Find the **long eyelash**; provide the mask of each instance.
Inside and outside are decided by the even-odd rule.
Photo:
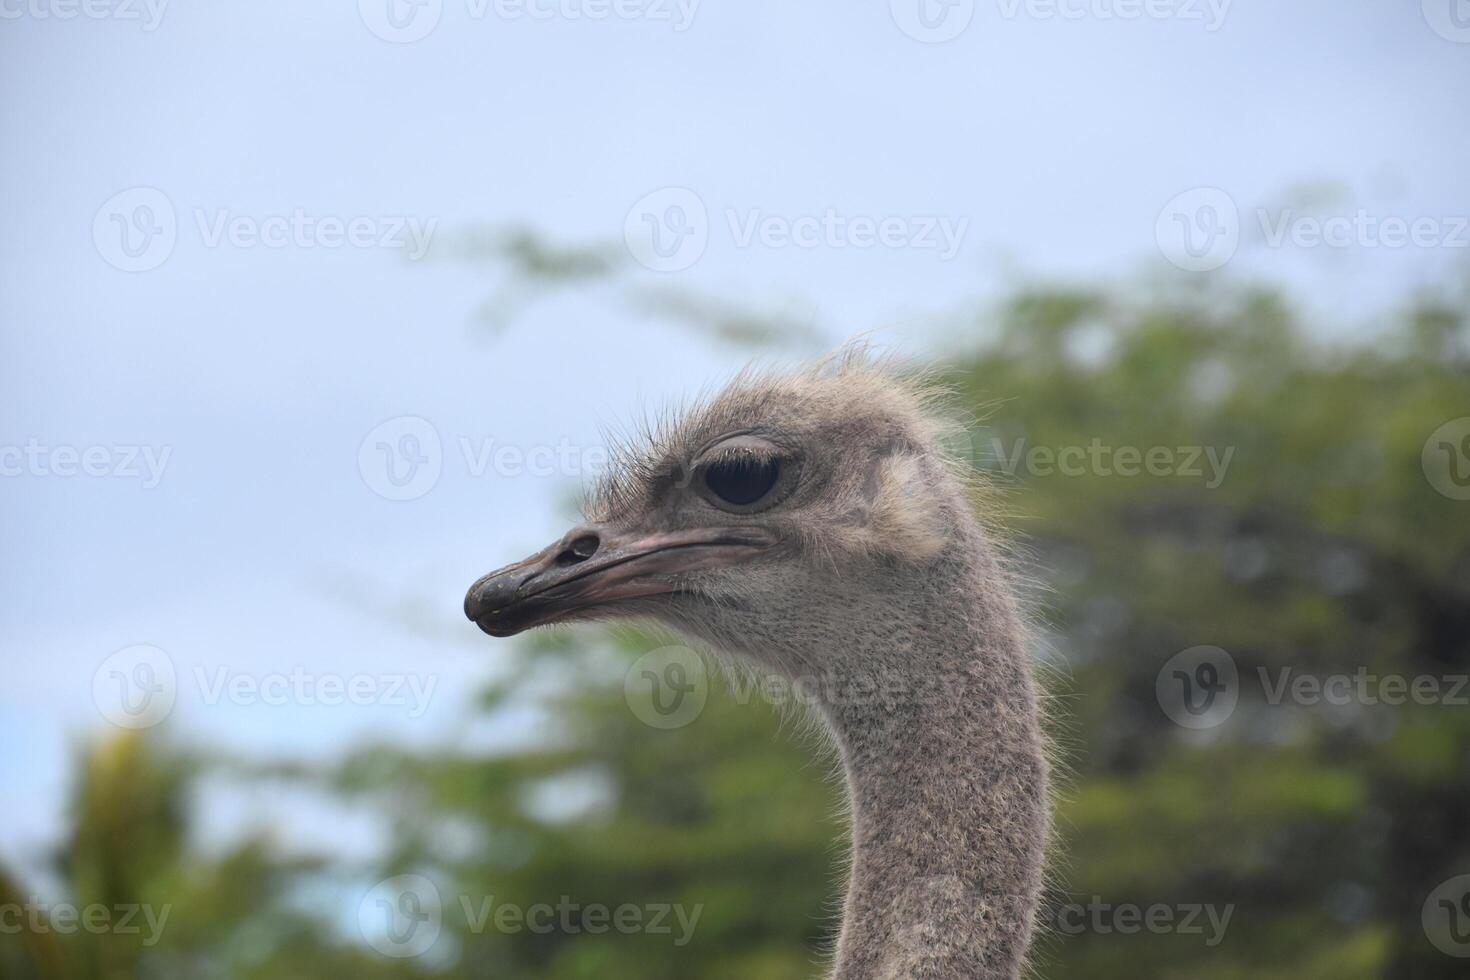
[[[780,462],[782,458],[781,454],[775,452],[763,451],[755,447],[745,446],[731,446],[722,448],[714,455],[706,458],[702,464],[706,466],[721,463],[735,463],[751,461],[759,465],[768,465]]]

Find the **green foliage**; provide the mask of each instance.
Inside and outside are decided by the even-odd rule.
[[[1057,693],[1064,751],[1075,775],[1059,814],[1066,862],[1057,904],[1099,896],[1112,903],[1232,903],[1236,910],[1224,942],[1206,949],[1200,937],[1085,933],[1051,942],[1055,976],[1454,976],[1458,964],[1426,943],[1418,918],[1426,896],[1441,880],[1470,871],[1470,711],[1461,705],[1269,703],[1280,673],[1450,678],[1467,673],[1470,653],[1470,504],[1436,493],[1425,475],[1420,451],[1438,425],[1470,412],[1466,318],[1448,307],[1428,303],[1410,312],[1404,325],[1368,345],[1335,349],[1311,342],[1276,298],[1252,295],[1130,305],[1108,295],[1043,293],[1014,301],[997,345],[952,372],[964,404],[990,407],[970,440],[980,467],[992,472],[1048,590],[1041,600],[1064,678]],[[1204,643],[1226,649],[1240,670],[1240,704],[1223,724],[1198,734],[1172,724],[1154,698],[1157,672],[1173,653]],[[1165,447],[1179,463],[1194,447],[1235,452],[1217,480],[1205,456],[1199,474],[1121,475],[1118,457],[1073,475],[1027,465],[1015,448],[1090,446],[1096,441],[1111,449]]]
[[[1424,301],[1372,342],[1332,348],[1312,339],[1278,297],[1252,294],[1128,301],[1105,292],[1047,290],[1022,294],[1000,313],[992,341],[952,359],[945,373],[974,421],[963,450],[987,474],[1035,576],[1054,727],[1067,776],[1060,804],[1057,882],[1042,918],[1058,925],[1040,946],[1045,976],[1236,978],[1454,977],[1461,965],[1425,940],[1419,912],[1437,883],[1470,868],[1470,710],[1448,705],[1270,703],[1277,672],[1449,677],[1470,672],[1470,505],[1434,491],[1420,459],[1429,432],[1470,410],[1470,335],[1461,309]],[[76,901],[172,903],[173,919],[154,948],[115,936],[0,935],[0,973],[8,977],[436,977],[793,980],[814,975],[840,899],[840,792],[804,734],[758,698],[714,680],[704,712],[687,727],[664,731],[642,724],[624,701],[623,673],[656,640],[569,630],[523,644],[510,680],[485,693],[484,716],[525,718],[526,750],[409,753],[391,745],[366,746],[326,771],[264,765],[249,779],[299,784],[383,816],[391,828],[389,851],[369,867],[286,859],[264,839],[209,857],[187,847],[183,805],[200,765],[136,735],[96,747],[79,767],[74,831],[59,865]],[[687,945],[668,935],[477,929],[457,896],[521,905],[678,903],[703,910]],[[354,931],[357,902],[370,883],[398,873],[428,876],[445,899],[443,933],[429,955],[400,961],[375,954]],[[1240,704],[1218,727],[1193,732],[1171,722],[1154,696],[1159,669],[1176,652],[1204,643],[1227,649],[1240,671]],[[1231,909],[1224,934],[1069,927],[1069,905]],[[1121,450],[1169,450],[1170,472],[1127,476]],[[1096,448],[1108,462],[1060,472],[1058,451]]]

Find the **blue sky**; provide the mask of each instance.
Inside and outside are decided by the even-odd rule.
[[[469,224],[525,222],[559,241],[624,243],[645,222],[635,206],[655,193],[655,226],[692,201],[701,249],[662,272],[632,264],[636,285],[684,287],[791,310],[836,342],[861,330],[916,353],[980,339],[936,332],[931,318],[1024,280],[1223,276],[1285,282],[1334,334],[1362,333],[1412,289],[1449,280],[1466,267],[1470,144],[1470,38],[1462,0],[1392,4],[1156,1],[1161,17],[1121,18],[1129,0],[1075,0],[1053,17],[1044,1],[958,3],[969,25],[943,44],[914,38],[917,3],[628,2],[634,17],[593,18],[573,0],[493,4],[440,0],[416,14],[437,19],[422,38],[401,44],[374,34],[427,28],[390,2],[102,5],[103,18],[62,18],[67,0],[0,3],[4,211],[0,447],[25,464],[1,477],[0,733],[10,755],[0,772],[10,834],[0,856],[28,867],[59,831],[72,746],[110,725],[93,686],[113,652],[143,644],[165,652],[177,685],[169,723],[191,741],[265,753],[332,753],[365,736],[460,740],[465,701],[497,665],[495,649],[460,619],[461,596],[472,578],[557,534],[578,479],[564,464],[541,476],[503,460],[476,471],[486,446],[597,448],[599,424],[725,378],[742,357],[641,314],[611,289],[574,290],[535,304],[499,335],[475,330],[470,316],[492,291],[483,272],[386,247],[414,227],[441,244]],[[1232,209],[1240,244],[1221,267],[1189,273],[1168,262],[1169,203],[1200,187]],[[439,440],[437,481],[397,501],[371,462],[425,433],[420,418]],[[217,682],[288,683],[293,671],[374,684],[375,704],[329,704],[321,694],[211,696]],[[216,808],[210,827],[283,819],[280,809],[238,798]],[[1345,247],[1318,245],[1296,218],[1355,217]],[[1425,243],[1393,248],[1375,231],[1386,218],[1421,223]],[[385,691],[394,677],[433,687],[420,704],[397,701]],[[88,477],[56,449],[101,450]],[[338,819],[302,803],[295,820],[323,829]],[[865,242],[861,229],[888,221],[891,244]],[[1284,216],[1293,232],[1275,246],[1265,236]],[[1221,211],[1186,214],[1206,234]],[[145,451],[166,462],[149,487]],[[927,246],[944,227],[954,252]]]

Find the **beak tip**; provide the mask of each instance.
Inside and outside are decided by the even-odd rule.
[[[517,627],[514,621],[517,617],[500,615],[514,596],[518,582],[503,575],[492,574],[476,582],[468,591],[465,597],[463,607],[466,618],[477,625],[487,635],[501,638],[511,636],[523,630],[525,626]]]
[[[503,571],[486,575],[474,583],[467,592],[464,602],[464,609],[467,619],[478,622],[487,616],[502,609],[515,600],[518,590],[527,577],[522,574]]]

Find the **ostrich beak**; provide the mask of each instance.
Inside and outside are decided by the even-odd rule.
[[[533,627],[563,621],[578,612],[598,608],[617,600],[665,594],[678,590],[680,574],[737,564],[769,550],[776,542],[772,533],[753,527],[694,529],[622,536],[603,528],[578,527],[541,552],[482,577],[469,589],[464,604],[465,615],[490,636],[508,637]]]

